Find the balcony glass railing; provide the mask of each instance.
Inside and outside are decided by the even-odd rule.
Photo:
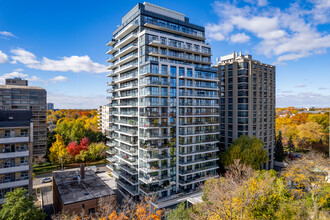
[[[213,147],[202,147],[198,149],[191,150],[187,150],[187,148],[185,152],[185,150],[180,150],[179,153],[181,155],[185,155],[189,154],[200,153],[204,152],[211,151],[219,150],[220,149],[215,146],[211,146]],[[181,149],[183,149],[182,147]]]
[[[167,92],[161,92],[147,91],[143,91],[145,92],[141,92],[140,95],[143,96],[169,96],[169,93]]]
[[[197,140],[191,141],[193,140],[179,141],[180,146],[181,145],[185,145],[196,144],[202,143],[213,142],[215,142],[219,140],[216,138],[206,138],[208,139]]]
[[[196,103],[184,102],[180,102],[179,105],[182,106],[209,106],[220,107],[218,103],[206,103],[208,102],[204,103]]]
[[[155,54],[169,56],[177,58],[181,58],[182,59],[191,61],[204,62],[211,63],[211,59],[210,58],[206,59],[201,59],[198,57],[193,56],[181,53],[167,52],[152,51],[149,53],[153,53]]]
[[[215,169],[219,167],[219,166],[215,164],[215,165],[204,166],[199,168],[191,169],[183,170],[179,170],[179,173],[182,174],[187,174],[195,172],[197,172],[209,169],[213,169],[213,168]]]
[[[161,44],[167,46],[173,47],[186,50],[189,50],[193,52],[203,53],[206,54],[211,55],[211,50],[203,49],[196,48],[188,45],[176,43],[163,41],[154,40],[150,43]]]
[[[147,80],[142,80],[140,83],[140,85],[168,85],[171,84],[167,81],[161,81]]]
[[[120,53],[124,51],[130,47],[133,46],[135,46],[139,45],[135,42],[133,42],[129,44],[119,50],[120,52]]]
[[[218,94],[216,93],[185,93],[181,92],[180,94],[179,92],[179,96],[190,96],[205,97],[218,97]]]
[[[131,33],[127,35],[119,41],[118,40],[117,45],[121,43],[127,39],[132,36],[137,36],[137,31],[133,31],[135,32],[131,32]]]
[[[151,24],[166,28],[176,31],[191,35],[199,37],[204,38],[205,36],[204,32],[203,32],[189,28],[183,26],[168,22],[151,18],[145,18],[144,21],[144,23],[149,24],[147,23]]]
[[[210,124],[218,124],[219,122],[219,120],[208,120],[204,121],[197,121],[191,122],[193,121],[188,121],[184,122],[184,121],[179,122],[179,125],[196,125],[207,124],[205,125]]]
[[[203,130],[187,131],[181,131],[180,130],[179,135],[189,135],[200,134],[204,134],[215,133],[219,132],[219,129],[205,129]]]
[[[216,155],[212,155],[212,156],[203,157],[193,160],[189,160],[183,161],[185,160],[179,160],[179,164],[182,165],[190,164],[192,163],[196,163],[204,161],[206,161],[215,159],[219,159],[220,158]]]

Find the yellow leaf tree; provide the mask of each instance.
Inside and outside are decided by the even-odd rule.
[[[50,152],[49,157],[50,161],[60,164],[62,167],[63,169],[63,164],[65,160],[68,156],[68,152],[67,151],[66,146],[62,137],[58,134],[56,134],[56,141],[53,143],[51,149],[50,147]]]

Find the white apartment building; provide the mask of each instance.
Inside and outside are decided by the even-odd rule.
[[[98,113],[99,121],[98,119],[99,130],[105,135],[109,135],[110,129],[110,113],[111,113],[109,105],[104,105],[99,107]]]
[[[174,198],[180,198],[199,191],[199,186],[207,180],[218,176],[218,172],[219,112],[219,80],[217,69],[211,67],[211,48],[205,41],[205,31],[203,27],[192,24],[187,17],[180,13],[148,3],[137,5],[122,18],[121,25],[114,31],[112,39],[107,45],[111,47],[107,54],[109,54],[109,80],[108,84],[109,88],[111,134],[109,134],[108,167],[116,178],[118,188],[122,193],[133,197],[144,196],[156,196],[156,206],[160,208],[180,202]]]

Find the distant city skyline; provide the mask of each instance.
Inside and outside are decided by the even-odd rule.
[[[139,2],[144,1],[98,1],[92,3],[88,1],[40,1],[31,3],[24,1],[3,1],[0,10],[0,84],[4,84],[5,78],[21,77],[29,80],[29,85],[44,87],[48,92],[48,102],[55,103],[56,108],[78,108],[83,109],[94,108],[107,103],[106,97],[107,49],[106,44],[110,39],[115,28],[120,23],[122,15]],[[212,63],[216,65],[216,58],[236,51],[240,51],[266,63],[276,65],[276,107],[292,106],[301,107],[330,107],[330,100],[329,49],[330,45],[330,0],[282,1],[252,0],[229,1],[221,2],[200,0],[188,1],[159,1],[151,0],[150,2],[182,13],[189,17],[191,22],[206,27],[207,40],[212,48]]]

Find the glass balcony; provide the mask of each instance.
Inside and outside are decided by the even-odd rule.
[[[147,18],[149,19],[144,19],[145,24],[144,25],[144,26],[160,30],[165,30],[163,31],[171,32],[176,34],[181,35],[195,39],[200,40],[205,40],[205,36],[204,32],[199,31],[189,28],[168,22],[158,20],[158,21],[155,19],[151,19]]]
[[[190,174],[199,172],[204,171],[210,169],[218,169],[219,167],[218,165],[214,164],[215,165],[210,165],[199,167],[201,168],[190,169],[184,170],[180,169],[179,172],[180,175],[188,175]]]
[[[176,50],[183,51],[191,53],[195,53],[200,54],[206,56],[211,56],[211,51],[209,47],[208,49],[210,50],[205,49],[201,49],[201,47],[198,48],[198,49],[194,47],[188,45],[176,43],[164,41],[152,40],[149,44],[153,46],[158,46],[165,47]],[[203,46],[207,46],[209,45],[203,44],[201,45]]]
[[[186,161],[182,159],[179,160],[179,165],[188,165],[196,163],[198,163],[206,161],[215,160],[219,160],[219,157],[217,155],[213,154],[214,155],[207,156],[192,160],[186,160]]]

